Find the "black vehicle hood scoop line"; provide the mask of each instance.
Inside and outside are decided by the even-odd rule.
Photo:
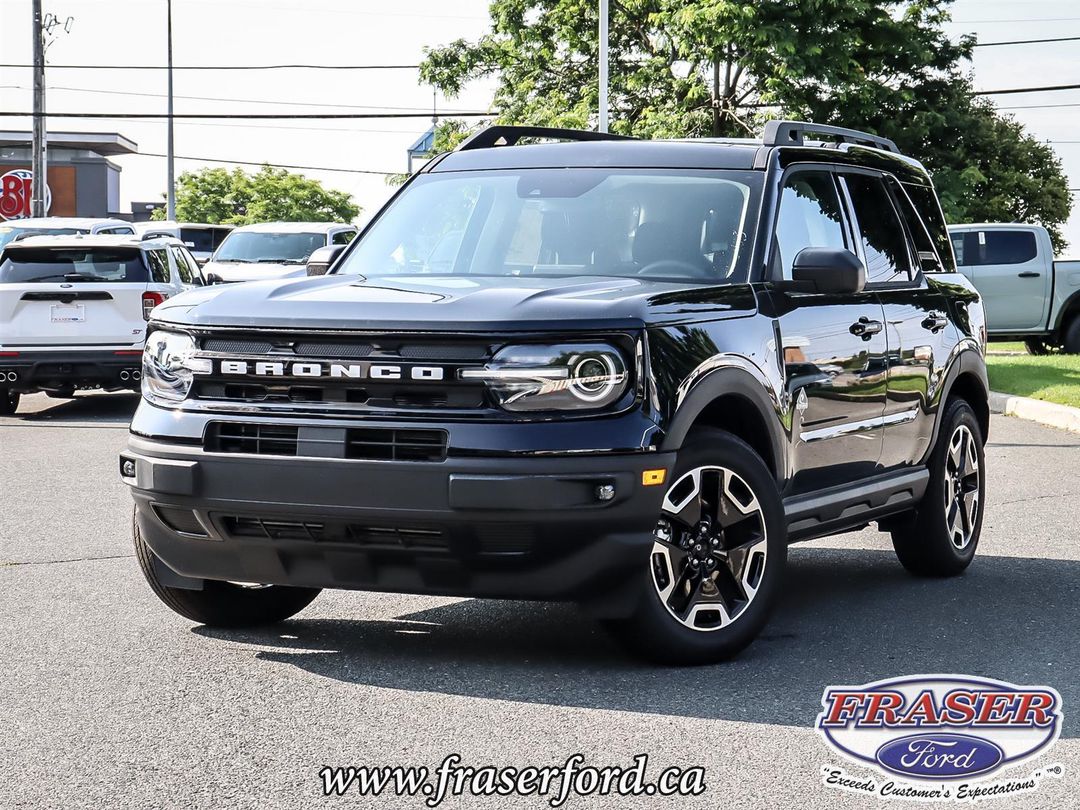
[[[192,326],[354,330],[519,331],[578,329],[638,328],[647,324],[670,324],[695,319],[707,311],[713,319],[749,316],[757,310],[754,292],[748,284],[714,286],[677,281],[597,276],[550,277],[421,275],[368,278],[333,275],[285,281],[271,281],[212,286],[178,296],[157,308],[157,319]]]

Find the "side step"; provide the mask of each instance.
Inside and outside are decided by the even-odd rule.
[[[846,485],[785,499],[784,504],[790,543],[842,532],[849,528],[901,511],[914,505],[921,499],[928,483],[929,473],[926,468],[921,467],[870,479],[856,485]]]

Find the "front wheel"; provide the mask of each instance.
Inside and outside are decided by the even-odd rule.
[[[1043,356],[1051,354],[1061,347],[1051,342],[1046,338],[1028,338],[1024,340],[1024,344],[1029,354],[1035,356]]]
[[[981,533],[985,486],[983,437],[979,423],[971,406],[963,399],[952,399],[946,403],[937,443],[931,453],[927,488],[919,505],[908,519],[897,524],[891,531],[894,548],[902,565],[915,575],[937,577],[954,576],[964,571],[972,562]]]
[[[712,429],[697,429],[689,435],[680,454],[654,530],[651,551],[642,584],[644,591],[632,616],[610,624],[617,637],[637,653],[663,664],[706,664],[730,658],[748,645],[762,629],[777,599],[786,563],[787,541],[783,507],[774,479],[765,464],[749,445],[728,432]]]
[[[320,592],[319,588],[307,588],[272,585],[256,586],[204,579],[202,590],[191,590],[172,587],[162,582],[155,569],[155,559],[152,551],[143,539],[136,519],[134,523],[133,536],[137,560],[144,575],[152,590],[165,605],[183,617],[205,625],[217,627],[239,627],[272,624],[290,618],[311,603]]]

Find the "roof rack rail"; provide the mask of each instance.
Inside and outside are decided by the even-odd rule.
[[[806,122],[771,120],[766,123],[763,135],[763,142],[766,146],[803,145],[805,136],[809,133],[834,136],[839,142],[870,146],[900,154],[900,150],[893,140],[865,132],[841,127]]]
[[[533,137],[572,141],[637,140],[629,136],[594,131],[534,126],[491,125],[475,133],[461,143],[454,151],[463,151],[500,146],[511,146],[517,144],[522,138]]]

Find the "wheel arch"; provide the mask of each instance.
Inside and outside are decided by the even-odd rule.
[[[956,397],[964,399],[974,410],[980,426],[984,443],[988,438],[990,425],[989,386],[985,363],[981,354],[976,348],[972,347],[963,350],[955,357],[946,375],[939,399],[933,433],[927,454],[931,452],[937,441],[941,426],[941,416],[949,399]]]
[[[1072,294],[1064,303],[1059,310],[1051,333],[1061,341],[1064,341],[1064,332],[1068,327],[1069,323],[1080,314],[1080,290]]]
[[[765,382],[743,368],[730,367],[712,370],[693,386],[676,411],[661,447],[665,451],[680,449],[691,430],[696,427],[705,426],[723,429],[737,436],[751,446],[761,457],[776,479],[780,480],[786,475],[786,460],[784,436],[780,415],[781,411]]]

